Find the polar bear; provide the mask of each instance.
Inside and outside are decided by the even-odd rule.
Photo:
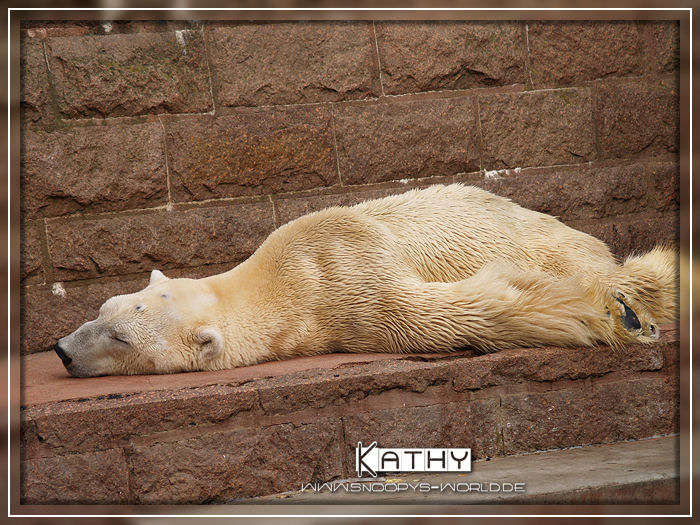
[[[444,352],[467,347],[483,352],[538,345],[587,346],[602,343],[619,347],[633,341],[648,342],[658,338],[657,324],[676,319],[677,254],[663,246],[619,264],[602,241],[566,226],[551,216],[532,211],[477,187],[454,184],[434,186],[347,207],[332,207],[300,217],[275,230],[249,259],[227,272],[202,279],[169,279],[155,269],[146,288],[136,293],[109,298],[100,309],[98,317],[57,342],[55,349],[70,374],[79,377],[116,374],[166,373],[224,369],[298,356],[336,352]]]

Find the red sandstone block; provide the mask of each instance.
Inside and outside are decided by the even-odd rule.
[[[678,427],[678,399],[672,388],[661,378],[640,379],[612,382],[594,383],[590,389],[558,390],[542,393],[531,393],[508,395],[502,397],[504,454],[510,454],[595,443],[602,443],[635,439],[676,432]]]
[[[678,163],[666,162],[668,163],[649,163],[647,169],[651,170],[652,194],[652,201],[655,208],[660,212],[674,211],[680,209],[680,167]]]
[[[114,295],[134,292],[147,286],[147,277],[130,281],[95,283],[79,287],[61,287],[52,292],[52,286],[25,289],[20,296],[20,352],[24,354],[50,350],[59,338],[72,332],[85,322],[96,318],[100,306],[110,297]]]
[[[641,73],[640,41],[636,22],[607,22],[603,21],[567,22],[560,21],[550,22],[543,22],[528,23],[528,39],[532,79],[536,88],[569,85],[610,76],[633,76]]]
[[[115,394],[89,399],[68,401],[28,407],[23,410],[22,442],[23,458],[30,459],[102,450],[136,443],[143,444],[158,440],[152,436],[161,436],[168,432],[180,432],[180,436],[199,425],[207,428],[239,416],[244,417],[258,410],[258,397],[254,386],[223,384],[172,390]],[[108,427],[103,423],[107,420],[111,421]],[[57,360],[56,366],[61,366]]]
[[[186,201],[246,195],[277,193],[333,185],[338,183],[330,109],[326,105],[278,110],[266,110],[254,112],[244,112],[218,117],[203,116],[169,120],[167,124],[169,156],[171,160],[170,171],[173,196],[176,201]]]
[[[164,33],[146,33],[50,38],[46,43],[51,75],[61,113],[66,118],[112,117],[159,113],[207,112],[212,109],[208,70],[203,37],[200,30],[185,30]]]
[[[365,446],[376,441],[380,447],[427,448],[471,448],[473,458],[479,459],[501,455],[501,427],[499,415],[499,398],[465,401],[451,403],[376,410],[342,417],[346,448],[346,464],[349,468],[345,475],[351,477],[356,477],[355,466],[355,448],[360,440]]]
[[[22,504],[125,504],[130,502],[129,475],[124,453],[120,448],[100,452],[61,456],[23,461],[21,468],[21,480],[20,491]]]
[[[371,98],[381,94],[372,24],[365,22],[292,22],[258,23],[243,22],[236,24],[210,27],[207,31],[208,47],[210,53],[217,103],[222,106],[252,106],[325,102]]]
[[[24,221],[21,223],[20,236],[20,277],[22,284],[31,284],[43,282],[45,277],[42,265],[43,256],[41,242],[41,230],[43,227],[43,222],[39,221]]]
[[[607,82],[597,87],[595,111],[597,115],[599,139],[603,158],[639,156],[654,156],[669,153],[679,153],[679,89],[676,81],[665,78],[645,78],[641,79]]]
[[[302,483],[318,480],[328,480],[342,475],[338,421],[322,419],[311,423],[278,425],[209,433],[171,442],[165,441],[146,446],[135,446],[129,451],[130,485],[140,504],[223,502],[230,499],[264,495],[299,489]]]
[[[380,22],[375,24],[384,90],[385,94],[397,94],[439,90],[509,85],[526,82],[525,72],[526,48],[524,27],[521,23],[495,22]]]
[[[393,390],[403,396],[401,403],[405,404],[412,393],[425,393],[430,386],[445,386],[449,391],[450,371],[450,363],[403,360],[388,360],[368,363],[361,366],[351,368],[340,375],[337,370],[314,370],[289,376],[277,377],[263,385],[258,385],[258,394],[261,407],[266,414],[283,414],[294,410],[317,409],[335,406],[342,407],[363,400],[371,401],[371,406],[365,405],[366,410],[378,407],[384,407],[393,401],[374,397]],[[445,402],[444,398],[434,402]],[[340,412],[345,413],[347,408]]]
[[[648,251],[658,244],[678,245],[680,237],[679,213],[667,213],[662,215],[638,214],[626,217],[611,218],[587,222],[573,221],[568,225],[585,232],[607,243],[613,253],[621,258],[633,253]]]
[[[459,97],[427,100],[402,101],[398,100],[376,104],[348,104],[336,108],[335,115],[338,154],[341,176],[343,184],[358,184],[444,175],[476,171],[480,169],[477,124],[472,97]]]
[[[635,213],[651,209],[677,209],[678,180],[677,176],[678,164],[674,162],[657,162],[653,163],[637,163],[606,166],[595,166],[581,165],[566,167],[525,169],[516,173],[510,170],[492,177],[476,181],[469,177],[456,177],[457,182],[462,180],[508,198],[524,207],[555,216],[564,221],[587,219]],[[655,199],[650,201],[650,187],[658,187]]]
[[[20,110],[23,125],[40,125],[45,126],[50,125],[54,117],[49,92],[49,82],[44,53],[43,41],[29,38],[21,38],[20,43]]]
[[[679,380],[680,360],[680,344],[678,343],[672,345],[666,345],[663,350],[664,370],[668,377],[672,378],[677,381]]]
[[[167,270],[171,268],[196,267],[201,265],[238,262],[248,257],[262,242],[273,229],[271,202],[256,202],[245,204],[240,203],[219,207],[203,207],[181,210],[83,220],[52,220],[48,226],[48,246],[56,280],[65,280],[143,272],[156,268]]]
[[[483,167],[487,170],[533,166],[542,166],[579,163],[595,159],[591,94],[589,88],[573,88],[512,94],[512,93],[479,96],[481,131],[483,147]]]
[[[21,179],[22,186],[21,209],[25,216],[55,216],[77,212],[89,213],[151,207],[165,204],[167,198],[166,165],[163,132],[159,123],[78,127],[52,133],[24,131]]]
[[[678,70],[680,65],[680,25],[679,21],[673,20],[664,21],[658,20],[656,21],[649,21],[639,22],[645,45],[645,63],[648,71],[654,73],[670,73]]]
[[[470,359],[462,359],[455,363],[453,386],[456,391],[475,390],[493,386],[531,382],[551,382],[561,380],[572,380],[601,375],[615,371],[649,371],[660,370],[664,362],[663,349],[667,346],[677,346],[676,341],[652,346],[640,345],[628,345],[623,353],[606,346],[596,347],[574,351],[570,349],[549,347],[507,350]]]

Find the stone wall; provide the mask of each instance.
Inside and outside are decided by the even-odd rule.
[[[329,205],[348,204],[432,184],[459,181],[480,186],[604,239],[618,256],[678,239],[679,179],[679,25],[675,22],[358,22],[213,23],[203,22],[29,22],[21,27],[22,119],[21,216],[22,352],[49,350],[56,340],[95,315],[106,297],[143,288],[153,267],[171,276],[203,276],[227,270],[247,257],[276,227],[300,215]]]

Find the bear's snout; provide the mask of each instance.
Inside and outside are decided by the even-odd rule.
[[[54,349],[57,354],[66,368],[71,364],[72,360],[69,356],[66,355],[65,351],[61,348],[60,343],[57,342],[54,346]]]

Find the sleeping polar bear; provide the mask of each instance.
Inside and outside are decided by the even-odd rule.
[[[152,272],[149,285],[140,292],[112,297],[100,309],[99,316],[57,342],[55,349],[70,374],[80,377],[113,374],[165,373],[233,368],[271,360],[332,352],[444,352],[468,346],[484,353],[512,347],[545,345],[584,346],[600,343],[617,346],[634,341],[649,342],[659,337],[656,323],[670,322],[676,317],[677,254],[663,246],[618,264],[602,241],[568,227],[550,216],[522,208],[511,201],[474,187],[455,184],[425,188],[348,207],[333,207],[298,218],[274,231],[249,259],[225,273],[201,279],[167,279],[158,269]]]

